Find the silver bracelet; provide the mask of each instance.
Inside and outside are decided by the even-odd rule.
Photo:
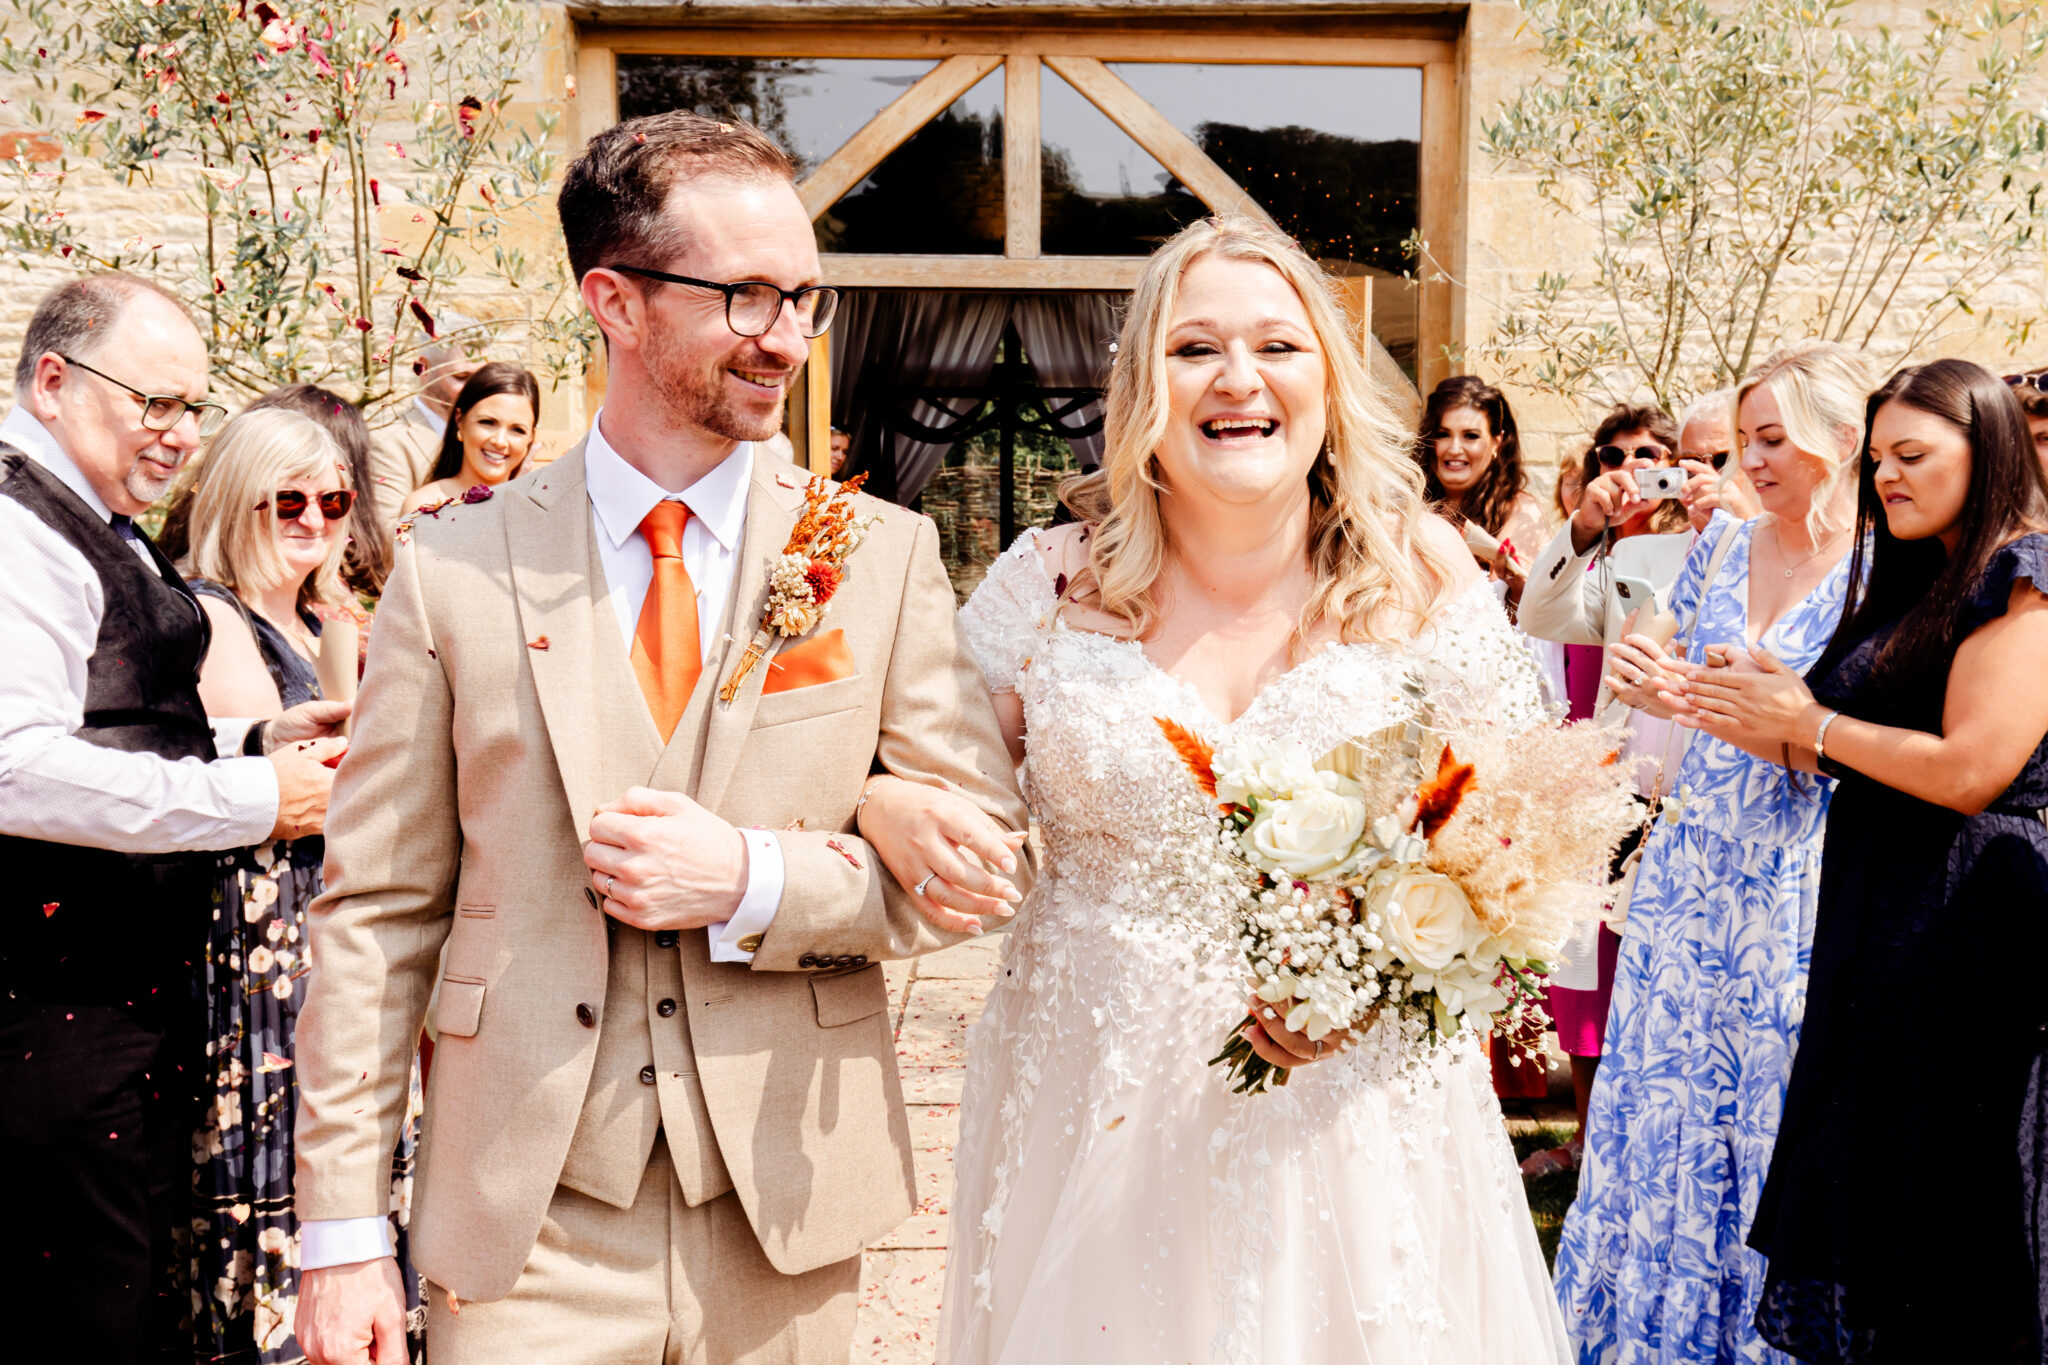
[[[879,782],[886,779],[891,774],[879,774],[874,776],[865,784],[856,804],[856,812],[864,807],[868,801],[872,791]]]
[[[1825,736],[1833,721],[1839,717],[1840,712],[1831,710],[1818,725],[1812,746],[1818,760],[1825,760],[1826,756],[1824,746]]]

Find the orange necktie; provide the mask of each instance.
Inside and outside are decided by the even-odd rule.
[[[639,529],[653,555],[653,575],[636,628],[631,657],[640,686],[664,743],[669,741],[687,705],[702,668],[702,660],[695,588],[682,558],[681,541],[690,513],[685,503],[663,499],[644,517]]]

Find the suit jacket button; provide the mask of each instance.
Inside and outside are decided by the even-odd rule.
[[[655,943],[658,948],[667,949],[676,947],[679,941],[679,931],[661,931],[656,934]]]
[[[586,886],[583,891],[587,901],[593,909],[602,910],[601,900],[594,889]]]
[[[809,969],[817,967],[820,963],[816,954],[806,953],[799,958],[798,965],[800,969]]]
[[[575,1008],[576,1017],[579,1023],[585,1027],[595,1027],[597,1022],[596,1014],[592,1006],[587,1003],[579,1003]]]
[[[858,966],[864,966],[868,964],[869,959],[864,955],[855,955],[853,959],[853,965]]]
[[[753,933],[743,937],[738,941],[737,945],[740,950],[751,954],[759,951],[765,936],[761,933]]]
[[[848,967],[856,965],[856,959],[851,955],[841,955],[835,961],[835,965],[841,967]]]
[[[651,1085],[656,1084],[656,1069],[651,1064],[643,1067],[639,1073],[639,1078],[642,1084]]]
[[[672,1017],[677,1011],[677,1002],[671,998],[664,998],[656,1006],[657,1012],[662,1018]]]

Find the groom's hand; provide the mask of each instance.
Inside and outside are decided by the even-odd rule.
[[[306,1271],[301,1273],[293,1332],[310,1365],[402,1365],[408,1360],[403,1292],[395,1259],[386,1258]]]
[[[744,838],[737,829],[683,794],[635,787],[593,815],[583,855],[603,911],[623,922],[647,930],[693,929],[730,920],[740,904],[748,880],[748,854]]]

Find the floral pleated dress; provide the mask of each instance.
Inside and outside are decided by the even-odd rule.
[[[307,909],[321,891],[324,840],[318,836],[238,850],[230,857],[217,895],[202,964],[208,1075],[201,1126],[195,1134],[190,1269],[196,1360],[244,1365],[292,1365],[305,1359],[292,1333],[299,1269],[299,1235],[293,1200],[295,1110],[294,1035],[308,972]],[[229,590],[208,580],[194,579],[193,591],[233,604],[247,622],[286,708],[320,697],[315,671],[269,622],[247,610]],[[391,1221],[406,1295],[411,1355],[422,1357],[424,1315],[406,1244],[415,1144],[415,1125],[409,1119],[393,1157]],[[420,1086],[414,1069],[412,1115],[420,1113]]]
[[[1677,768],[1680,809],[1647,837],[1616,964],[1601,1065],[1592,1091],[1579,1192],[1565,1222],[1555,1268],[1558,1295],[1579,1365],[1790,1365],[1755,1331],[1754,1318],[1765,1275],[1764,1258],[1745,1245],[1775,1141],[1804,1008],[1831,780],[1786,769],[1699,734]],[[1693,548],[1672,592],[1672,610],[1686,623],[1699,611],[1694,657],[1710,645],[1747,643],[1751,538],[1756,527],[1719,512]],[[1847,582],[1846,558],[1757,641],[1791,669],[1802,672],[1818,658],[1840,619]],[[1712,584],[1704,584],[1706,568],[1723,536],[1738,536]]]

